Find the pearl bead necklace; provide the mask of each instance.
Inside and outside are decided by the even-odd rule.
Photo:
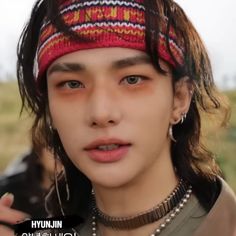
[[[95,197],[93,192],[92,205],[93,210],[92,215],[96,216],[96,221],[100,223],[105,226],[112,228],[116,230],[130,230],[138,228],[144,225],[150,224],[156,222],[161,219],[165,217],[177,206],[182,199],[186,193],[189,186],[186,182],[180,179],[179,183],[171,193],[162,202],[151,208],[138,214],[126,217],[116,217],[108,215],[100,210],[96,205]]]
[[[164,222],[156,229],[155,229],[154,233],[153,233],[149,236],[155,236],[160,235],[163,229],[166,228],[167,225],[170,224],[170,223],[180,212],[186,204],[188,201],[191,195],[192,191],[191,185],[190,187],[187,191],[187,192],[182,200],[178,205],[177,207],[173,209],[173,210],[165,220],[164,218]]]
[[[165,218],[163,223],[156,229],[155,230],[150,236],[156,236],[160,235],[163,230],[163,228],[164,230],[169,223],[177,216],[184,207],[188,201],[192,193],[192,187],[190,186],[187,191],[186,193],[178,205],[172,210],[168,216],[168,217]],[[92,236],[97,236],[97,228],[96,217],[94,216],[92,216]]]

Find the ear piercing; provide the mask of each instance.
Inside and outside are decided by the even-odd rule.
[[[174,125],[170,124],[168,132],[168,134],[170,138],[173,142],[177,142],[175,138],[174,139],[173,130],[173,126]],[[181,117],[179,121],[177,122],[176,123],[176,124],[180,122],[180,124],[184,124],[183,123],[187,116],[187,113],[181,113]]]
[[[183,123],[187,116],[187,113],[183,113],[182,112],[181,117],[180,123],[183,124]]]
[[[179,124],[177,123],[183,124],[183,123],[187,116],[187,113],[181,113],[181,117],[177,120],[172,123],[175,124]]]
[[[173,142],[177,142],[173,135],[173,126],[171,125],[170,124],[168,133],[170,138]]]
[[[52,134],[53,132],[53,128],[51,124],[49,124],[49,129],[51,132]]]

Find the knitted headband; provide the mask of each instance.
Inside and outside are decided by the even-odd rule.
[[[84,41],[76,41],[67,36],[63,33],[58,31],[54,25],[49,21],[46,20],[41,28],[37,52],[37,78],[44,74],[51,63],[58,58],[66,54],[79,50],[95,48],[112,47],[119,47],[135,49],[145,51],[145,8],[143,4],[143,0],[135,0],[131,1],[125,0],[93,0],[89,1],[69,0],[63,0],[60,6],[60,14],[68,27],[73,31],[88,40]],[[167,38],[166,33],[166,19],[162,22],[159,37],[159,41],[158,52],[161,58],[175,67],[177,63],[182,66],[184,59],[184,50],[172,27],[170,29],[168,40],[169,40],[169,50],[166,43]],[[176,61],[173,60],[171,53],[174,57]],[[168,53],[170,48],[171,54]]]

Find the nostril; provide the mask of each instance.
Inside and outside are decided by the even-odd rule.
[[[106,120],[108,121],[102,120],[104,121],[93,121],[91,124],[92,127],[105,127],[110,125],[114,125],[115,123],[115,121],[113,120]]]
[[[96,122],[92,122],[92,126],[97,126],[97,123]]]

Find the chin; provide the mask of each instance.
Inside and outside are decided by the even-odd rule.
[[[127,175],[122,174],[124,173],[119,173],[119,175],[109,174],[111,175],[106,175],[94,176],[94,178],[90,178],[91,181],[93,185],[96,185],[105,188],[120,188],[124,187],[129,184],[132,180],[132,177]]]

